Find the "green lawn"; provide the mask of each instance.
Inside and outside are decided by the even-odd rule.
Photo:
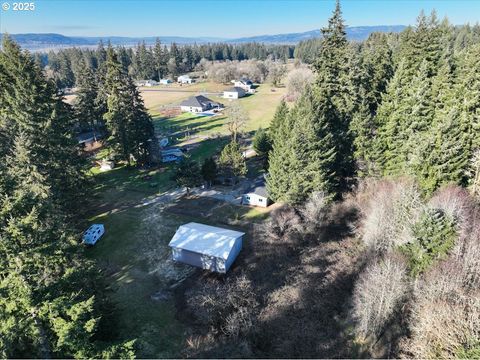
[[[112,292],[112,300],[116,303],[120,313],[119,325],[120,336],[125,340],[134,338],[138,339],[136,346],[138,358],[155,358],[178,357],[184,343],[184,328],[175,318],[175,307],[172,299],[165,301],[153,301],[150,296],[160,290],[161,286],[156,276],[150,273],[145,256],[145,251],[139,235],[142,219],[147,209],[140,209],[130,208],[118,212],[92,218],[91,222],[102,222],[105,226],[106,232],[104,236],[94,247],[85,249],[87,256],[95,261],[106,271]],[[158,239],[165,242],[168,238]]]
[[[193,136],[199,136],[203,138],[207,136],[222,135],[228,135],[228,130],[226,125],[228,118],[225,114],[211,117],[198,115],[189,113],[184,113],[172,118],[162,117],[158,112],[151,110],[154,122],[155,131],[158,136],[168,136],[172,144],[181,143]],[[260,127],[267,128],[273,118],[276,109],[282,97],[286,92],[286,88],[274,88],[268,84],[263,84],[257,88],[256,93],[237,100],[232,100],[238,102],[248,115],[248,120],[243,130],[247,132],[255,131]],[[212,100],[224,103],[227,109],[231,101],[215,96],[209,96]]]
[[[186,140],[192,136],[198,135],[203,137],[218,134],[225,133],[226,127],[226,117],[221,115],[217,116],[201,116],[189,113],[183,113],[175,117],[167,118],[158,115],[154,115],[153,120],[156,136],[162,136],[169,135],[169,139],[172,145]]]

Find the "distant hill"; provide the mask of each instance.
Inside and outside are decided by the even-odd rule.
[[[120,37],[116,36],[104,37],[78,37],[66,36],[54,33],[30,33],[26,34],[11,34],[10,36],[24,48],[31,50],[45,50],[59,48],[74,47],[95,47],[101,39],[105,43],[109,41],[114,45],[133,46],[144,40],[147,45],[153,45],[157,36],[147,37]],[[264,35],[231,39],[211,37],[191,37],[169,36],[159,36],[163,44],[170,44],[174,42],[178,44],[185,44],[217,42],[237,43],[258,42],[270,44],[295,44],[301,41],[320,37],[319,29],[300,33],[292,33],[269,35]],[[351,40],[361,41],[365,39],[373,32],[400,32],[406,27],[402,25],[386,26],[371,26],[351,27],[347,28],[347,37]]]
[[[291,33],[272,35],[264,35],[227,40],[227,42],[238,43],[255,42],[259,42],[275,44],[295,44],[301,41],[320,37],[321,33],[320,30],[314,30],[310,31],[297,33]],[[346,30],[347,36],[349,40],[359,41],[364,40],[373,32],[400,32],[407,27],[403,25],[394,25],[390,26],[381,25],[377,26],[370,26],[348,27]]]

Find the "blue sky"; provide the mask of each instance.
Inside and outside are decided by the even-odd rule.
[[[334,0],[275,0],[213,0],[208,1],[194,0],[96,0],[35,0],[35,11],[0,11],[0,31],[12,33],[44,33],[48,32],[79,36],[157,36],[167,35],[190,36],[234,37],[308,31],[324,26],[334,6]],[[480,0],[439,0],[435,1],[417,0],[342,0],[342,6],[345,20],[348,26],[413,24],[421,8],[428,12],[435,8],[440,17],[447,16],[453,24],[475,23],[480,20]],[[11,6],[14,1],[8,0],[0,0],[1,3],[8,2]]]

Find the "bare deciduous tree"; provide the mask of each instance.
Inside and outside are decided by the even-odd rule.
[[[391,255],[387,255],[384,259],[367,266],[363,273],[360,275],[355,287],[353,298],[353,316],[356,321],[358,333],[365,337],[371,337],[376,338],[381,334],[387,324],[398,309],[405,297],[408,287],[406,267],[405,261],[402,258]]]
[[[287,95],[290,100],[296,100],[304,90],[306,86],[314,82],[315,77],[312,71],[306,66],[301,66],[296,68],[289,73],[286,80],[287,91]]]
[[[394,246],[401,245],[411,241],[411,230],[412,226],[416,221],[423,207],[419,190],[413,181],[383,181],[375,183],[375,187],[371,191],[370,198],[367,200],[368,204],[363,210],[364,219],[362,227],[363,234],[362,239],[367,246],[375,252],[381,253],[389,250]]]
[[[245,125],[248,120],[248,115],[242,107],[236,102],[232,102],[226,111],[228,117],[227,126],[230,133],[233,141],[237,141],[237,138],[245,126]]]

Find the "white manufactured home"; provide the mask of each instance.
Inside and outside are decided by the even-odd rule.
[[[172,249],[173,260],[208,270],[220,273],[226,273],[232,265],[242,248],[242,244],[244,233],[227,229],[192,222],[180,226],[169,244]]]
[[[247,205],[263,207],[268,207],[271,202],[269,198],[264,178],[258,178],[255,182],[242,196],[242,204]]]

